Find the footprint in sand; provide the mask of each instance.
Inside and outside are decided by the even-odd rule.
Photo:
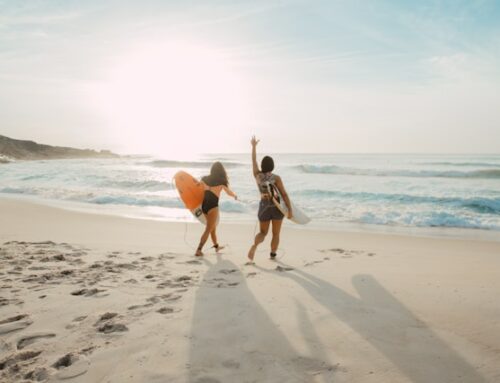
[[[98,326],[102,324],[104,322],[116,317],[119,314],[115,313],[107,312],[106,313],[101,315],[98,320],[94,325],[94,326]]]
[[[29,270],[36,271],[47,270],[48,268],[49,267],[39,266],[32,266],[27,269]]]
[[[56,334],[52,333],[35,333],[33,334],[24,336],[20,338],[17,342],[17,349],[20,350],[33,343],[40,339],[45,339],[52,338],[56,336]]]
[[[229,274],[234,273],[238,271],[238,269],[223,269],[219,270],[219,273],[225,274]]]
[[[165,294],[160,296],[160,298],[164,300],[166,302],[172,302],[182,298],[182,295],[170,293],[171,294]]]
[[[33,323],[29,318],[28,314],[22,314],[16,316],[5,319],[0,321],[0,335],[6,334],[14,331],[23,329],[27,327]]]
[[[118,323],[108,322],[112,319],[115,318],[119,315],[116,313],[107,312],[107,313],[101,315],[98,320],[98,321],[93,325],[97,327],[97,331],[107,334],[115,332],[121,332],[128,331],[128,329],[124,324]]]
[[[347,251],[341,248],[332,248],[330,249],[326,249],[318,250],[319,252],[324,253],[333,252],[342,254],[346,252]]]
[[[81,350],[80,353],[80,354],[89,355],[96,349],[96,346],[92,345],[87,347],[86,347]]]
[[[223,278],[214,278],[212,279],[207,281],[207,283],[217,288],[221,288],[234,287],[239,285],[239,282],[230,282]]]
[[[17,364],[17,363],[33,359],[35,358],[43,352],[41,351],[25,351],[20,353],[12,354],[4,359],[5,360],[0,361],[0,371]]]
[[[173,259],[177,258],[173,255],[175,253],[173,253],[167,252],[169,253],[164,253],[159,255],[158,258],[159,259],[161,260],[166,259]]]
[[[187,264],[198,265],[202,264],[202,262],[198,260],[190,260],[182,263]]]
[[[66,259],[64,255],[62,254],[59,254],[55,255],[51,258],[55,261],[65,261]]]
[[[96,295],[102,292],[107,291],[102,289],[92,288],[94,289],[81,289],[71,292],[71,295],[78,296],[83,296],[87,297],[92,296],[97,296],[99,297],[104,295]]]
[[[278,265],[279,266],[276,266],[275,270],[279,272],[282,272],[294,270],[292,267],[286,267]]]
[[[153,303],[147,303],[149,304],[137,305],[133,305],[128,307],[127,309],[130,310],[135,310],[141,308],[145,308],[153,306]]]
[[[169,314],[174,312],[174,309],[169,307],[163,307],[159,309],[155,312],[157,312],[161,314]]]
[[[35,369],[29,372],[24,375],[24,379],[26,379],[34,381],[46,381],[49,377],[50,376],[49,372],[46,368],[40,367],[36,367]]]
[[[174,279],[173,281],[169,280],[163,282],[157,285],[157,288],[161,288],[160,289],[168,287],[175,288],[182,287],[186,287],[190,286],[193,282],[193,277],[185,275],[183,275]]]
[[[137,269],[137,266],[131,263],[120,263],[116,264],[117,267],[122,269],[133,270]]]
[[[98,326],[98,331],[107,334],[115,332],[123,332],[128,331],[128,327],[123,324],[119,323],[106,323],[99,327]]]
[[[90,363],[89,359],[83,355],[76,355],[72,353],[69,353],[57,360],[52,366],[59,371],[54,375],[54,377],[61,380],[69,379],[85,374],[88,370]]]
[[[315,264],[318,264],[324,262],[324,260],[315,260],[317,261],[313,261],[305,263],[304,266],[307,267],[311,266]]]
[[[1,297],[0,298],[0,306],[6,306],[11,304],[20,305],[23,303],[25,302],[18,299],[9,299]]]
[[[332,248],[330,249],[326,249],[318,250],[319,252],[324,253],[331,253],[329,252],[337,253],[341,255],[341,258],[352,258],[354,254],[355,255],[364,254],[368,256],[372,257],[376,254],[372,252],[367,252],[360,250],[348,250],[340,248]],[[325,260],[327,260],[326,257]]]
[[[149,298],[147,298],[147,301],[151,303],[151,304],[155,304],[159,302],[160,302],[161,298],[158,296],[153,296]]]
[[[12,350],[12,346],[11,344],[4,341],[0,339],[0,355],[1,355],[7,352]]]

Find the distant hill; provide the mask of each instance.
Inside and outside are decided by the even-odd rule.
[[[5,136],[0,135],[0,163],[4,163],[8,162],[12,159],[19,160],[63,159],[78,158],[112,158],[119,157],[118,155],[106,150],[97,151],[88,149],[80,149],[39,144],[33,141],[13,139]]]

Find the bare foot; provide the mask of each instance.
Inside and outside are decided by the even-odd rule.
[[[249,251],[247,256],[249,260],[249,262],[253,263],[253,258],[254,260],[255,252],[257,247],[254,243],[254,245],[252,245]]]
[[[218,245],[220,246],[214,247],[216,252],[217,253],[224,249],[225,247],[226,246],[222,246]]]
[[[204,255],[202,251],[200,250],[202,249],[197,249],[196,254],[195,252],[195,256],[202,256]]]

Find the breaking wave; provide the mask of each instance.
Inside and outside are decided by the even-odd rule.
[[[421,177],[458,178],[483,178],[500,179],[500,169],[484,169],[472,171],[455,171],[425,170],[406,170],[374,169],[351,168],[335,166],[336,165],[299,165],[294,168],[304,173],[315,174],[349,175],[356,176],[403,177]]]

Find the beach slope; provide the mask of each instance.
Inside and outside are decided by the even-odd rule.
[[[94,382],[420,382],[496,382],[500,380],[500,242],[366,233],[302,230],[289,224],[284,227],[280,252],[276,263],[267,259],[269,238],[256,254],[256,266],[245,266],[245,256],[255,231],[254,225],[222,224],[219,229],[220,242],[228,245],[220,255],[209,249],[203,259],[192,256],[202,228],[199,224],[169,223],[72,212],[11,198],[0,198],[0,381],[5,382],[37,381]]]

